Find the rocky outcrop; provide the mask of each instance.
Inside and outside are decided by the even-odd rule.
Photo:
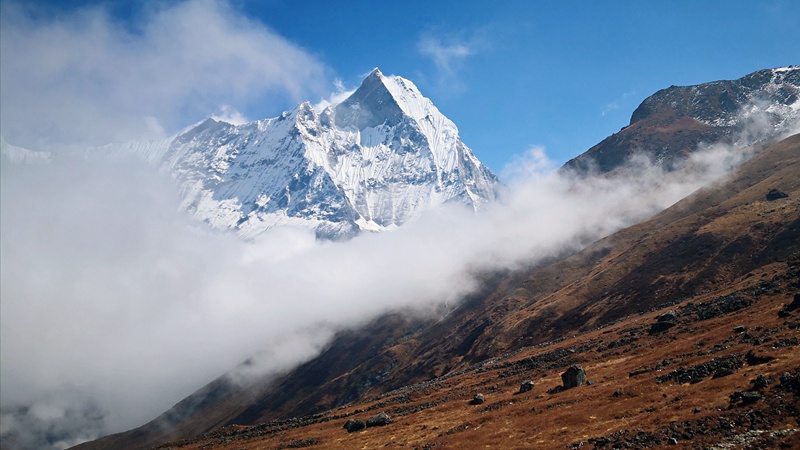
[[[579,365],[571,365],[561,376],[563,385],[563,389],[568,389],[578,387],[582,385],[586,382],[586,373],[583,367]]]
[[[674,86],[664,89],[645,99],[633,113],[629,125],[565,164],[564,169],[582,172],[592,171],[609,172],[621,166],[634,155],[645,156],[668,170],[678,167],[688,154],[717,143],[742,147],[778,137],[792,129],[800,119],[800,66],[758,71],[736,80],[717,81],[693,86]]]

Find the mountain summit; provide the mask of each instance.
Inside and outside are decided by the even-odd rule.
[[[781,68],[760,70],[735,80],[722,80],[691,86],[672,86],[661,90],[644,100],[633,113],[629,125],[565,164],[565,168],[584,172],[594,170],[609,172],[621,166],[634,154],[644,155],[668,169],[676,168],[689,153],[716,144],[724,144],[740,148],[796,133],[800,117],[800,66],[790,66]]]
[[[158,144],[127,144],[127,148],[169,169],[180,185],[183,197],[181,208],[215,228],[235,230],[241,237],[251,238],[276,225],[297,224],[314,229],[319,238],[337,239],[353,235],[362,230],[382,230],[397,227],[431,207],[449,202],[457,202],[474,209],[494,198],[497,179],[460,140],[457,128],[410,81],[397,76],[384,76],[376,67],[348,99],[317,112],[307,101],[276,118],[236,125],[208,119],[185,130],[174,138]]]

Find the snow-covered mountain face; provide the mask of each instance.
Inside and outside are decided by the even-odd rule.
[[[170,170],[182,189],[182,208],[215,228],[235,230],[241,237],[251,238],[276,225],[297,224],[313,228],[320,238],[339,239],[366,230],[391,230],[434,206],[449,202],[458,202],[475,209],[494,198],[497,179],[460,140],[457,128],[409,81],[397,76],[386,77],[376,68],[349,98],[318,113],[307,101],[276,118],[235,125],[208,119],[163,142],[126,144],[124,148]]]

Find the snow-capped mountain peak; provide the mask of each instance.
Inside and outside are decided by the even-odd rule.
[[[362,230],[381,230],[395,228],[435,205],[455,201],[476,209],[494,197],[496,178],[460,140],[457,128],[409,81],[397,76],[385,76],[376,68],[346,100],[317,112],[309,102],[304,102],[278,117],[237,125],[210,119],[195,124],[163,144],[126,146],[169,169],[180,186],[183,196],[181,208],[215,228],[235,230],[242,237],[251,238],[276,225],[291,223],[313,228],[319,237],[336,239],[352,235]]]

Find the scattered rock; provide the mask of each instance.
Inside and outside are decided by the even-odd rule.
[[[677,439],[673,437],[672,437],[668,439],[668,444],[671,445],[677,445],[678,443]]]
[[[793,392],[796,394],[800,394],[800,378],[794,376],[788,372],[785,372],[780,378],[780,382],[779,386],[782,390],[787,391]]]
[[[485,401],[484,395],[481,393],[477,393],[473,398],[470,403],[470,404],[475,405],[479,405],[484,403]]]
[[[526,380],[521,383],[519,391],[521,393],[529,392],[529,391],[533,390],[534,387],[534,383],[530,380]]]
[[[741,325],[739,326],[734,327],[733,331],[738,334],[746,332],[747,328],[744,326]]]
[[[754,391],[746,391],[748,392],[735,391],[729,396],[730,400],[730,408],[739,405],[748,405],[754,403],[762,398],[761,393]]]
[[[670,310],[665,313],[662,314],[657,317],[657,322],[671,322],[673,323],[677,322],[678,318],[677,314],[674,310]]]
[[[741,403],[744,405],[755,403],[757,401],[761,399],[761,394],[757,392],[753,391],[749,391],[747,392],[743,392],[741,395]]]
[[[742,356],[733,354],[724,357],[716,358],[704,363],[689,367],[681,367],[665,375],[656,378],[657,382],[662,383],[669,381],[680,383],[689,383],[693,384],[701,381],[705,378],[712,375],[716,378],[722,376],[727,371],[733,372],[743,366]]]
[[[769,382],[767,378],[763,375],[759,374],[755,379],[751,380],[752,385],[754,390],[761,390],[765,389],[769,386]]]
[[[658,316],[657,315],[656,323],[653,323],[648,331],[649,335],[657,334],[665,331],[673,327],[677,324],[678,317],[675,311],[671,310]]]
[[[751,366],[756,365],[764,364],[774,359],[772,356],[766,355],[760,352],[756,353],[751,349],[746,353],[745,358],[746,363]]]
[[[651,335],[657,334],[665,331],[675,326],[677,323],[669,322],[657,322],[652,324],[648,332]]]
[[[562,380],[564,389],[568,389],[580,386],[585,383],[586,379],[586,373],[584,369],[579,365],[571,365],[561,376]]]
[[[350,419],[344,424],[343,428],[347,430],[348,434],[353,432],[358,431],[365,429],[367,425],[364,421],[356,419]]]
[[[795,311],[796,310],[800,308],[800,293],[796,293],[794,296],[793,301],[789,304],[784,306],[783,310],[789,312]]]
[[[730,294],[697,304],[689,303],[683,308],[682,315],[695,314],[698,320],[706,320],[734,312],[752,305],[752,301],[735,294]]]
[[[386,412],[382,412],[370,417],[367,421],[366,426],[369,427],[379,426],[383,426],[387,425],[391,423],[391,418]]]
[[[721,367],[717,369],[716,369],[711,379],[715,379],[731,375],[733,374],[733,370],[729,367]]]
[[[789,195],[777,189],[770,189],[768,193],[766,195],[766,200],[769,201],[774,201],[780,199],[785,198],[789,197],[787,196]]]

